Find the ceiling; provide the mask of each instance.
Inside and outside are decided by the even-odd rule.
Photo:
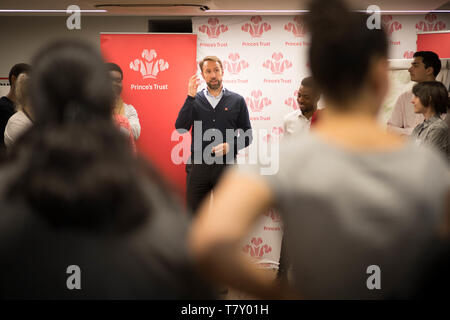
[[[201,11],[198,6],[206,6],[213,10],[306,10],[307,6],[308,0],[193,0],[78,0],[41,0],[37,1],[23,0],[1,0],[0,5],[0,10],[13,9],[29,10],[56,9],[64,10],[71,5],[77,5],[83,10],[88,10],[103,9],[108,11],[101,13],[87,13],[87,15],[163,16],[190,16],[213,15],[223,15],[227,14],[236,15],[249,14],[251,15],[256,13],[236,13],[214,12]],[[347,0],[351,8],[357,10],[364,10],[370,5],[377,5],[383,10],[424,10],[428,11],[438,9],[443,10],[445,9],[450,10],[450,1],[445,0]],[[55,13],[0,13],[0,15],[65,15],[65,12]],[[182,6],[166,7],[170,4],[174,4],[178,5],[187,4],[192,4],[197,6]],[[121,4],[127,6],[106,6],[104,5]],[[154,6],[159,4],[167,5],[164,7]],[[294,13],[283,13],[292,15]],[[272,15],[276,13],[268,13]]]

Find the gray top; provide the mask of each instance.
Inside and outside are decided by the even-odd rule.
[[[292,264],[294,285],[303,297],[317,299],[340,298],[385,298],[404,297],[411,293],[415,274],[427,247],[434,239],[435,230],[443,215],[445,194],[450,188],[450,174],[446,162],[436,152],[425,147],[419,148],[411,143],[394,151],[380,152],[352,152],[328,143],[318,136],[312,133],[305,136],[294,136],[285,140],[280,147],[279,173],[261,177],[266,180],[276,197],[276,202],[285,224],[288,257]],[[368,290],[366,283],[368,278],[367,269],[371,264],[381,267],[381,290]],[[242,172],[259,175],[258,166],[245,165],[238,167]]]
[[[429,119],[424,121],[416,126],[412,132],[412,136],[418,144],[426,143],[435,147],[442,151],[447,157],[450,161],[450,149],[449,132],[449,128],[446,122],[437,116],[434,116]]]

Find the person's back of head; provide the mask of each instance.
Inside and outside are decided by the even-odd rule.
[[[413,56],[414,58],[419,57],[423,58],[422,59],[423,64],[425,65],[425,69],[432,67],[433,69],[433,75],[435,79],[438,75],[441,69],[441,65],[442,65],[438,55],[434,52],[430,51],[416,51]]]
[[[16,80],[19,76],[21,74],[26,74],[30,72],[30,65],[25,63],[17,63],[19,64],[15,64],[10,70],[8,79],[11,86],[13,86],[14,85]]]
[[[87,44],[75,41],[62,41],[52,43],[43,48],[34,58],[29,87],[31,110],[34,117],[34,127],[21,136],[12,150],[12,160],[23,164],[19,174],[11,183],[9,189],[10,198],[20,197],[51,224],[64,227],[100,230],[129,230],[144,220],[148,212],[147,204],[139,183],[139,171],[126,139],[117,129],[112,120],[113,95],[112,84],[100,54]]]
[[[28,74],[23,73],[18,76],[16,83],[15,91],[16,101],[16,110],[22,110],[24,107],[29,105],[29,101],[28,86],[29,78]]]
[[[385,61],[387,79],[387,56],[388,48],[387,37],[383,29],[368,29],[367,24],[368,15],[359,13],[351,13],[343,2],[335,0],[311,0],[310,11],[306,18],[311,37],[311,43],[309,51],[309,58],[312,75],[320,88],[326,100],[333,101],[335,105],[343,107],[363,90],[369,80],[369,76],[373,69],[374,64],[379,61]],[[380,93],[387,90],[387,85]]]

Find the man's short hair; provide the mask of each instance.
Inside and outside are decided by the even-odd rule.
[[[10,86],[12,83],[12,78],[13,76],[17,79],[20,74],[24,73],[28,73],[30,70],[30,65],[25,63],[21,63],[14,65],[11,69],[9,73],[9,80]]]
[[[118,65],[114,63],[105,63],[106,69],[107,67],[108,72],[115,71],[119,72],[121,75],[122,80],[123,78],[123,72],[119,65]]]
[[[318,87],[313,77],[310,77],[312,76],[304,78],[301,82],[301,86],[312,88],[315,93],[320,96],[321,94],[321,92]]]
[[[441,62],[438,55],[434,52],[430,51],[419,51],[414,53],[413,57],[422,57],[425,68],[432,67],[433,71],[434,77],[437,77],[441,69]]]
[[[223,72],[223,66],[221,60],[216,56],[206,56],[199,62],[199,66],[202,73],[203,71],[203,64],[207,61],[211,61],[219,63],[220,66]]]

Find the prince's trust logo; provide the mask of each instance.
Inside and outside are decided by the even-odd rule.
[[[129,65],[130,69],[141,73],[143,79],[157,79],[158,74],[161,72],[169,69],[169,63],[163,59],[157,59],[157,52],[153,49],[143,49],[141,56],[142,59],[136,59],[131,61]],[[168,90],[168,84],[163,84],[154,83],[150,84],[131,84],[131,90]]]
[[[135,71],[139,71],[142,75],[143,79],[156,79],[159,72],[169,69],[169,63],[162,59],[156,59],[157,55],[156,51],[152,49],[151,50],[145,49],[142,52],[141,57],[144,59],[136,59],[130,62],[130,69]]]

